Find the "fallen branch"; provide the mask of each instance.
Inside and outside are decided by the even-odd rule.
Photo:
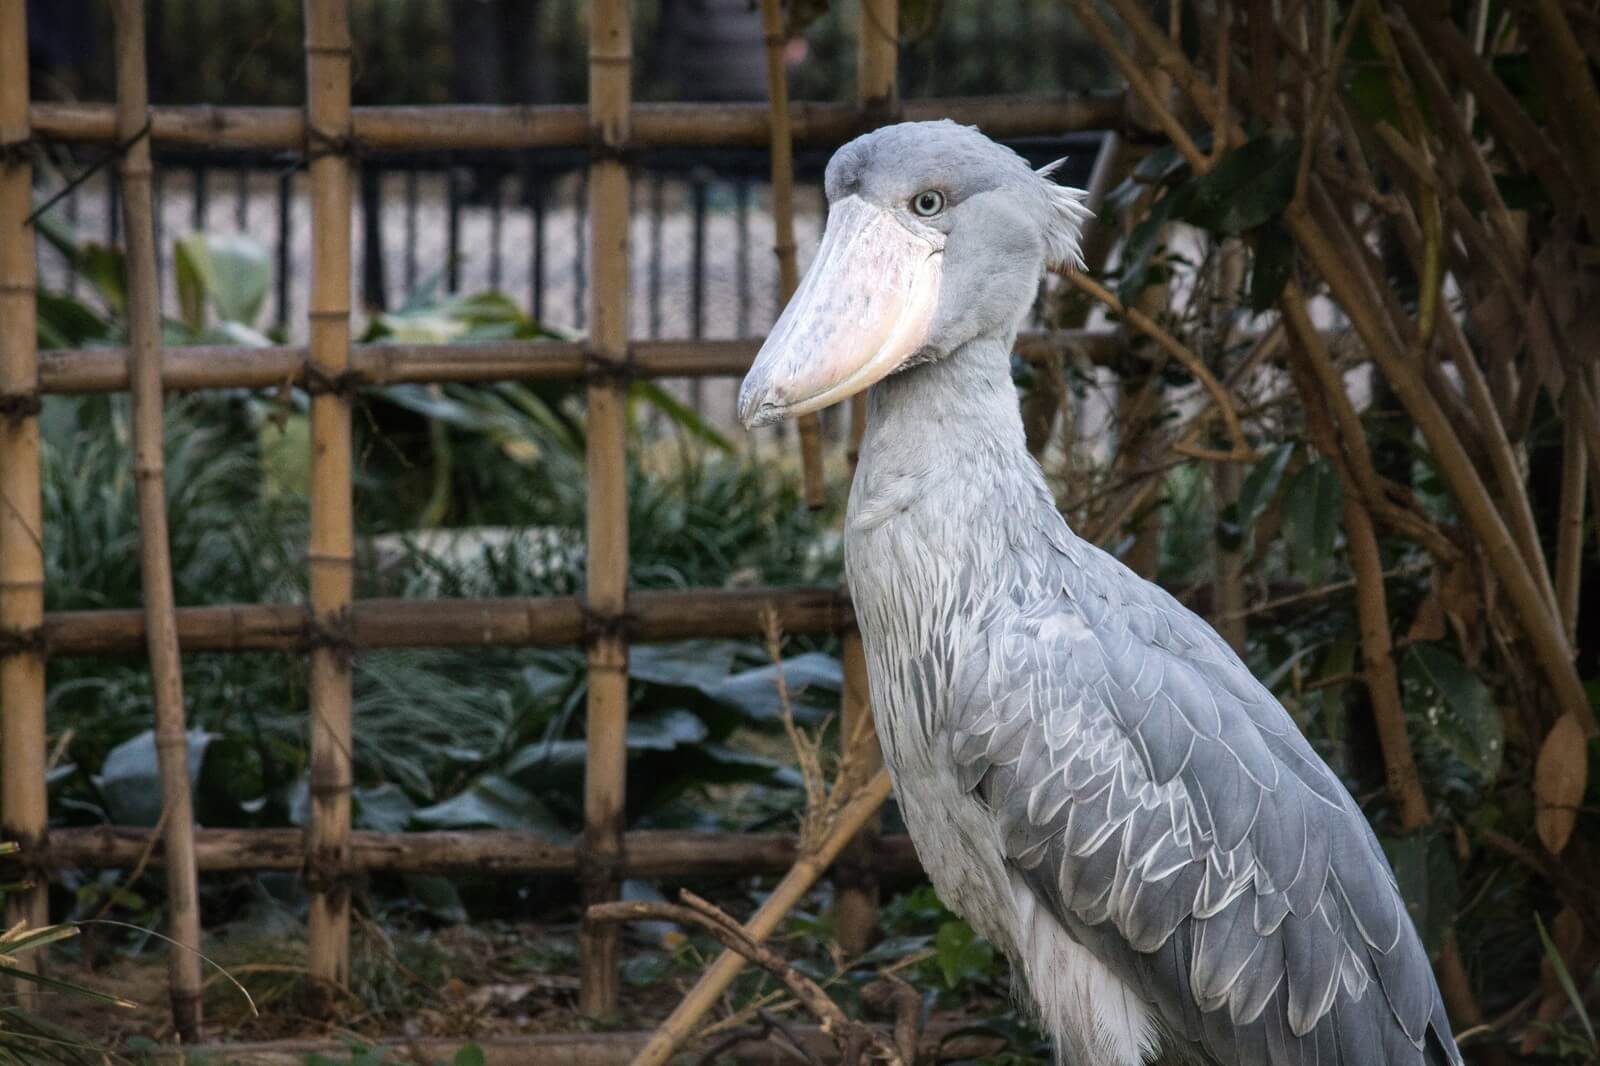
[[[860,828],[877,812],[892,790],[888,772],[882,768],[841,807],[825,839],[811,852],[802,855],[758,910],[742,927],[742,934],[757,944],[766,939],[824,872]],[[732,949],[724,952],[707,970],[634,1060],[633,1066],[663,1066],[685,1041],[700,1018],[708,1012],[744,965],[744,958]]]
[[[818,1018],[821,1028],[841,1047],[843,1066],[853,1066],[852,1049],[860,1049],[897,1066],[909,1066],[901,1050],[874,1027],[848,1018],[823,989],[776,952],[757,942],[746,929],[739,926],[729,915],[685,889],[680,894],[681,904],[644,901],[611,902],[593,905],[586,911],[585,923],[604,924],[644,920],[663,920],[701,927],[733,953],[764,968],[780,980],[801,1003]],[[636,1063],[650,1054],[648,1045]]]

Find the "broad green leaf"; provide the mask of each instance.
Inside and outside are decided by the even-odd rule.
[[[1229,550],[1237,550],[1249,543],[1253,528],[1257,520],[1276,496],[1284,473],[1295,447],[1291,442],[1276,446],[1254,466],[1242,482],[1237,500],[1219,515],[1218,528],[1218,541]]]
[[[1125,304],[1131,304],[1153,281],[1153,266],[1156,254],[1163,243],[1164,228],[1170,220],[1175,193],[1170,193],[1152,205],[1149,213],[1133,227],[1122,249],[1117,290],[1118,297]]]
[[[112,324],[81,300],[40,289],[36,298],[39,344],[41,348],[80,347],[111,340],[114,332]]]
[[[110,750],[94,780],[105,799],[108,813],[115,824],[150,827],[158,823],[162,806],[160,773],[153,731],[147,730]],[[201,730],[192,730],[187,735],[187,768],[191,785],[198,779],[209,744],[217,735]]]
[[[174,263],[181,319],[195,334],[205,330],[207,306],[214,311],[219,321],[253,327],[264,303],[271,281],[271,265],[267,253],[257,242],[244,235],[193,233],[177,241],[174,247]]]
[[[814,652],[784,659],[781,668],[792,711],[797,720],[815,720],[837,704],[842,687],[842,669],[838,660],[824,653]],[[737,709],[751,719],[759,721],[776,720],[782,712],[777,683],[779,667],[768,665],[723,678],[706,688],[706,693],[719,702]]]
[[[1285,443],[1275,447],[1263,458],[1254,465],[1241,484],[1238,500],[1239,515],[1240,521],[1248,526],[1253,524],[1267,508],[1276,496],[1284,473],[1296,447],[1293,443]]]
[[[1504,722],[1487,686],[1454,655],[1437,643],[1420,642],[1411,646],[1404,659],[1402,670],[1407,680],[1437,694],[1439,702],[1431,703],[1427,710],[1427,719],[1454,754],[1492,783],[1499,773],[1504,749]]]
[[[1454,859],[1447,841],[1443,836],[1414,833],[1401,837],[1385,837],[1381,842],[1395,874],[1397,885],[1408,912],[1430,956],[1437,953],[1454,919],[1459,896],[1459,886]]]
[[[707,737],[708,729],[701,719],[687,710],[673,709],[643,717],[631,718],[627,726],[626,745],[629,750],[652,750],[667,751],[684,744],[698,743]]]
[[[464,791],[450,799],[415,812],[412,821],[432,829],[489,828],[530,832],[554,843],[566,843],[571,836],[544,804],[533,794],[500,774],[485,774],[477,779]]]
[[[77,264],[80,275],[90,282],[110,313],[119,319],[125,315],[127,304],[126,263],[122,250],[90,242],[81,246]]]
[[[942,924],[937,931],[934,943],[936,958],[948,989],[954,989],[966,981],[985,977],[994,961],[994,951],[988,941],[980,937],[965,922],[951,921]]]
[[[353,808],[352,821],[357,828],[382,832],[401,832],[405,830],[416,808],[415,803],[394,783],[384,783],[373,787],[354,789],[352,793]]]
[[[482,1048],[475,1044],[468,1044],[461,1048],[454,1058],[452,1066],[486,1066],[486,1058]]]
[[[1174,216],[1217,234],[1236,235],[1255,228],[1280,215],[1292,197],[1300,149],[1298,140],[1262,134],[1226,154],[1209,173],[1189,183],[1190,197],[1180,214],[1175,207]]]
[[[1284,530],[1291,552],[1293,569],[1310,583],[1320,583],[1327,575],[1341,519],[1342,488],[1331,462],[1320,458],[1306,465],[1294,478],[1286,489],[1283,504]]]

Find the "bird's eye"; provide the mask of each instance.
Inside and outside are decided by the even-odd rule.
[[[921,192],[914,197],[911,203],[912,209],[916,215],[927,218],[938,214],[945,208],[945,196],[937,190],[929,189]]]

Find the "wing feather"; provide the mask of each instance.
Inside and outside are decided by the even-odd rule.
[[[1391,872],[1357,806],[1278,704],[1212,630],[1166,595],[1087,545],[1075,543],[1057,572],[1034,575],[1032,598],[1013,592],[980,627],[987,642],[982,683],[960,676],[950,722],[959,777],[994,813],[1004,854],[1024,888],[1074,937],[1149,1001],[1167,1029],[1201,1043],[1216,1058],[1246,1066],[1388,1062],[1398,1066],[1459,1064],[1425,955],[1400,902]]]

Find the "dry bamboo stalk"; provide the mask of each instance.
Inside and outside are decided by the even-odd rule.
[[[585,345],[575,341],[495,341],[448,344],[371,343],[352,346],[350,368],[363,384],[526,381],[574,379],[585,375]],[[305,386],[307,349],[302,346],[205,346],[166,348],[162,353],[162,382],[168,391]],[[760,337],[735,340],[640,340],[629,345],[632,373],[641,378],[743,376],[762,342]],[[39,391],[48,394],[105,393],[128,388],[127,350],[110,347],[47,350],[39,354]],[[1116,332],[1105,329],[1071,329],[1027,334],[1017,337],[1016,354],[1030,362],[1042,362],[1071,350],[1098,364],[1111,359],[1119,349]]]
[[[850,842],[835,869],[836,899],[834,909],[835,938],[846,953],[854,956],[866,950],[878,923],[879,893],[875,857],[881,845],[880,824],[875,818],[869,819],[859,834]],[[882,756],[873,726],[864,649],[859,632],[852,629],[843,634],[841,652],[843,679],[841,723],[841,746],[849,746],[861,774],[876,771],[882,764]]]
[[[1518,614],[1542,668],[1564,712],[1572,714],[1589,736],[1596,731],[1594,716],[1576,672],[1560,622],[1541,591],[1479,474],[1414,366],[1404,359],[1405,346],[1394,336],[1389,322],[1379,318],[1376,310],[1384,304],[1356,272],[1365,264],[1360,253],[1346,254],[1334,240],[1348,235],[1330,235],[1304,210],[1291,208],[1287,216],[1290,232],[1327,283],[1357,332],[1421,431]]]
[[[46,843],[45,724],[44,655],[37,643],[43,616],[43,578],[37,390],[34,241],[24,222],[31,209],[32,168],[29,153],[27,34],[24,0],[0,0],[0,408],[0,610],[0,637],[9,645],[0,649],[0,697],[4,708],[0,739],[0,836],[21,846],[24,864]],[[48,923],[48,890],[42,880],[6,895],[6,922],[41,926]],[[34,985],[19,981],[13,993],[24,1008],[34,1003]],[[36,953],[30,953],[17,965],[36,968]]]
[[[887,121],[897,114],[899,101],[897,72],[899,0],[862,0],[859,11],[857,81],[857,103],[868,120]],[[879,835],[880,821],[874,816],[865,821],[856,839],[849,844],[835,895],[835,935],[842,948],[853,955],[867,948],[878,922],[879,896],[877,883],[868,873],[868,859]],[[842,649],[843,687],[840,723],[841,743],[859,746],[868,765],[881,765],[881,754],[873,722],[865,658],[858,632],[846,633]],[[866,423],[865,394],[851,398],[847,459],[853,473]]]
[[[585,906],[617,898],[625,811],[628,642],[620,621],[626,609],[629,560],[625,472],[626,458],[625,381],[620,374],[593,377],[587,391],[587,579],[585,604],[592,626],[588,655],[587,726],[583,839],[579,876]],[[628,267],[629,177],[619,152],[629,141],[631,104],[631,20],[627,0],[596,0],[589,8],[589,118],[591,143],[597,147],[588,174],[592,231],[591,344],[598,367],[623,368],[628,356]],[[617,1009],[619,939],[616,927],[585,928],[580,937],[580,1008],[588,1015],[606,1015]]]
[[[781,0],[761,0],[769,104],[771,111],[771,164],[772,210],[774,221],[774,251],[778,261],[780,281],[779,304],[785,306],[799,285],[793,219],[793,145],[787,84],[783,55],[786,38]],[[806,504],[813,510],[821,509],[826,503],[820,420],[815,413],[799,418],[798,435],[800,440]]]
[[[355,137],[366,152],[393,152],[550,147],[588,147],[588,118],[583,106],[407,106],[363,107],[354,109]],[[1065,132],[1121,128],[1123,124],[1123,97],[1116,93],[1048,96],[996,96],[917,99],[904,104],[902,117],[915,121],[945,118],[980,127],[994,137],[1058,136]],[[304,114],[300,109],[280,107],[248,108],[193,105],[153,108],[153,137],[156,143],[201,147],[257,148],[296,151],[305,147]],[[628,147],[767,147],[770,141],[770,110],[765,103],[707,103],[635,104]],[[51,139],[76,142],[111,141],[114,137],[114,112],[107,105],[79,103],[35,104],[29,111],[36,134]],[[861,117],[855,105],[796,101],[790,111],[795,143],[811,147],[838,146],[861,131]]]
[[[570,878],[578,869],[577,849],[528,832],[483,830],[387,833],[352,831],[347,874],[362,871],[415,874],[533,875]],[[798,837],[791,833],[733,833],[669,830],[643,830],[626,833],[621,873],[637,878],[740,878],[787,873],[801,853]],[[147,865],[164,866],[166,853],[152,849],[155,830],[141,827],[56,827],[38,861],[46,869],[112,869],[133,867],[148,854]],[[285,829],[199,829],[195,836],[197,867],[208,872],[305,869],[303,832]],[[871,857],[872,869],[883,877],[921,877],[923,872],[908,836],[885,836]]]
[[[347,0],[305,0],[308,99],[306,127],[312,209],[312,262],[309,364],[322,383],[311,401],[309,601],[317,639],[310,653],[310,808],[306,842],[311,892],[308,939],[309,967],[317,1011],[330,1009],[332,989],[349,983],[349,886],[324,872],[344,865],[349,852],[352,733],[352,694],[347,632],[353,591],[353,535],[351,409],[348,392],[341,386],[350,358],[351,220],[351,47]]]
[[[1588,463],[1581,411],[1575,381],[1565,397],[1565,413],[1563,430],[1562,475],[1555,582],[1557,604],[1568,640],[1575,646],[1579,614],[1585,528]]]
[[[28,149],[29,135],[25,0],[0,0],[0,640],[0,700],[4,704],[0,729],[0,836],[21,845],[24,863],[47,842],[44,656],[38,640],[43,616],[43,575],[37,386],[34,240],[24,221],[31,210],[32,168]],[[21,921],[37,928],[48,923],[48,890],[41,877],[38,883],[6,894],[6,925]],[[32,1005],[35,986],[22,982],[14,992],[22,1006]],[[28,953],[17,965],[33,966],[38,953]]]
[[[891,792],[888,771],[880,769],[840,811],[833,829],[814,853],[801,857],[742,929],[757,944],[765,940],[810,888],[847,843],[877,813]],[[726,950],[701,976],[696,984],[633,1061],[633,1066],[662,1066],[689,1037],[699,1020],[712,1008],[745,963],[742,958]]]
[[[118,143],[127,146],[120,166],[126,227],[129,353],[133,416],[134,469],[137,492],[144,610],[165,828],[163,842],[171,937],[182,947],[169,948],[169,989],[176,1030],[187,1043],[197,1040],[201,1021],[200,923],[194,845],[194,816],[188,769],[188,747],[168,537],[164,467],[159,301],[152,196],[152,174],[149,143],[141,134],[147,120],[148,93],[143,0],[115,0]]]

